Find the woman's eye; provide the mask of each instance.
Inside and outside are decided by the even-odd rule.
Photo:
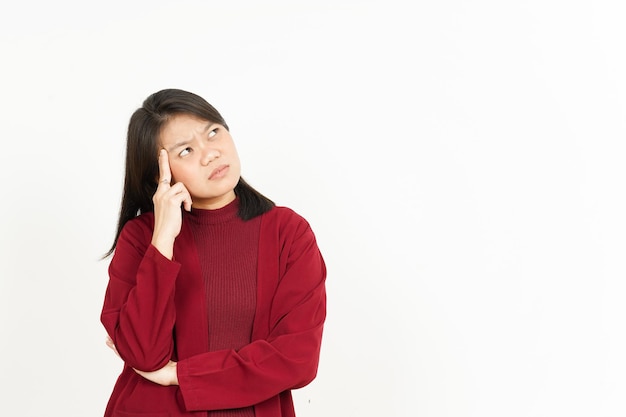
[[[186,148],[182,150],[179,154],[179,156],[183,157],[189,154],[191,150],[190,148]]]
[[[218,128],[216,128],[210,131],[208,137],[209,135],[209,139],[210,138],[214,137],[217,133]]]

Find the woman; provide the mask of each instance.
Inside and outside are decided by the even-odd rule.
[[[313,233],[307,221],[288,208],[275,206],[273,202],[255,190],[240,177],[240,161],[226,123],[216,109],[199,96],[182,90],[168,89],[152,94],[132,116],[128,128],[125,182],[117,233],[108,255],[113,254],[101,320],[110,338],[108,343],[125,362],[106,409],[105,416],[186,416],[201,411],[210,416],[295,416],[290,390],[305,386],[316,376],[326,306],[325,285],[326,270]]]

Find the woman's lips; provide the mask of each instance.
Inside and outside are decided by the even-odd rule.
[[[217,179],[221,178],[225,176],[230,166],[226,165],[221,165],[212,171],[209,177],[209,180]]]

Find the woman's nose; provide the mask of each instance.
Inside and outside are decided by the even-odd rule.
[[[203,153],[201,162],[203,165],[207,165],[220,156],[220,154],[218,150],[213,148],[208,147],[203,150]]]

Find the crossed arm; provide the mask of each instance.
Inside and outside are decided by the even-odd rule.
[[[146,379],[163,386],[178,385],[177,368],[177,363],[170,360],[164,367],[158,370],[150,372],[141,371],[133,367],[134,371],[141,376]],[[106,345],[114,351],[117,356],[121,358],[111,338],[107,336]]]

